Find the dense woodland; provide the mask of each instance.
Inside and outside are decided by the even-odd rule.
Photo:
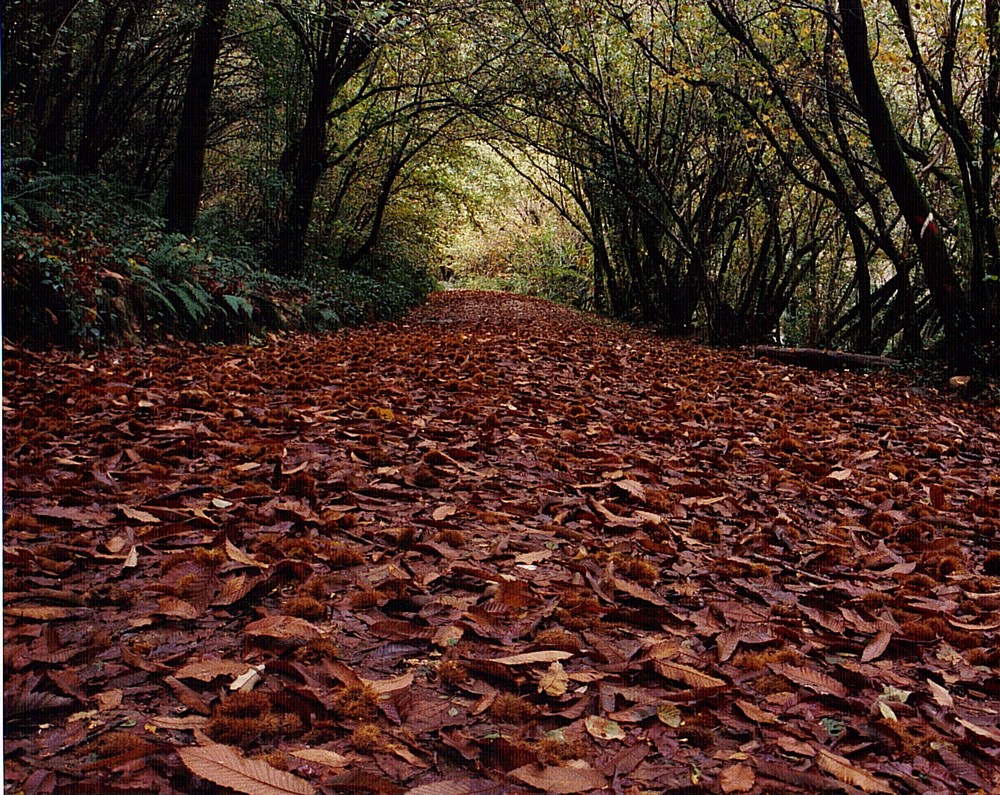
[[[488,277],[677,334],[696,329],[713,342],[733,345],[767,341],[907,356],[934,347],[962,367],[983,367],[996,358],[1000,299],[996,136],[1000,103],[1000,1],[744,2],[520,0],[383,2],[264,0],[5,0],[3,53],[5,334],[54,341],[176,331],[203,337],[239,334],[291,314],[316,328],[384,316],[423,298],[442,262],[460,277]]]
[[[1000,419],[995,407],[1000,341],[997,139],[1000,110],[1000,0],[742,0],[3,0],[3,381],[4,791],[21,795],[411,795],[888,793],[932,795],[1000,793]],[[901,359],[931,364],[902,372]]]

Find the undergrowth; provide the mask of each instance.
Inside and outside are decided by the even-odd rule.
[[[3,173],[3,337],[35,348],[51,345],[88,346],[174,337],[210,342],[246,341],[265,331],[287,329],[327,331],[350,325],[398,317],[406,309],[424,300],[432,285],[419,266],[393,264],[364,273],[336,271],[298,281],[269,274],[257,250],[228,230],[224,237],[212,224],[203,225],[193,238],[167,233],[152,206],[131,187],[98,177],[34,171],[32,161],[6,157]]]

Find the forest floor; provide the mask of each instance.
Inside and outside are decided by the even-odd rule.
[[[818,373],[650,335],[530,299],[490,293],[440,293],[403,321],[325,336],[285,335],[256,346],[204,347],[178,343],[84,355],[4,349],[4,647],[5,793],[54,793],[329,793],[456,795],[510,792],[727,793],[997,793],[1000,789],[1000,420],[995,409],[962,401],[894,374]]]

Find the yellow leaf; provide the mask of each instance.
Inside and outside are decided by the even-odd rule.
[[[567,692],[569,683],[569,677],[560,661],[553,661],[547,671],[541,676],[538,687],[538,692],[543,692],[552,697],[559,697],[563,695]]]
[[[683,722],[683,716],[678,707],[672,703],[667,703],[660,705],[657,709],[657,718],[664,724],[673,728],[678,728]]]

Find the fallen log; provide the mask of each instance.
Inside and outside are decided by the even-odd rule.
[[[815,370],[825,370],[854,368],[874,370],[897,368],[903,365],[899,360],[886,357],[812,348],[787,348],[761,345],[755,348],[755,353],[758,358],[766,358]]]

